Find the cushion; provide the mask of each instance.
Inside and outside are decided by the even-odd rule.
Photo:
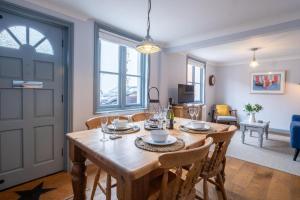
[[[228,105],[216,105],[216,111],[217,115],[222,116],[229,116],[230,114],[230,110]]]
[[[224,121],[229,122],[227,121],[233,122],[237,121],[237,118],[234,116],[217,116],[217,121]]]

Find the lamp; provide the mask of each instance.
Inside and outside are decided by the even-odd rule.
[[[254,68],[260,65],[259,64],[258,62],[257,62],[255,53],[258,49],[259,51],[259,48],[252,48],[249,50],[253,51],[253,57],[249,65],[250,66]]]
[[[148,0],[148,10],[147,27],[147,34],[142,42],[136,46],[136,50],[141,53],[148,54],[152,54],[160,51],[161,49],[158,44],[156,44],[153,40],[150,35],[150,25],[151,27],[150,20],[151,4],[151,0]]]

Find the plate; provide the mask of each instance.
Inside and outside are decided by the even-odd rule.
[[[211,127],[207,124],[203,122],[191,122],[185,125],[184,126],[184,127],[192,130],[201,131],[208,131]]]
[[[113,125],[111,124],[110,124],[106,127],[111,130],[121,131],[125,131],[131,129],[132,129],[133,126],[131,124],[127,124],[127,125],[123,127],[119,127],[115,129]]]
[[[146,143],[153,145],[157,145],[162,146],[174,144],[177,140],[177,138],[173,136],[169,135],[168,136],[167,140],[164,142],[157,142],[153,141],[150,135],[149,135],[142,137],[142,140]]]

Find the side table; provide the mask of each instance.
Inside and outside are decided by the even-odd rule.
[[[251,137],[252,135],[252,131],[254,131],[258,133],[259,134],[258,141],[259,147],[262,147],[263,143],[263,135],[266,134],[266,139],[268,139],[268,131],[270,122],[259,122],[251,123],[244,121],[242,122],[240,122],[240,129],[242,132],[241,138],[243,145],[245,142],[245,134],[246,130],[249,130],[250,132]]]

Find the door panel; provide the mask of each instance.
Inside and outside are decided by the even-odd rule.
[[[22,100],[22,89],[13,89],[15,90],[7,89],[0,89],[0,120],[22,120],[23,107]]]
[[[62,43],[63,33],[63,28],[42,23],[7,13],[0,10],[0,14],[4,17],[0,19],[0,151],[0,180],[4,180],[4,184],[0,184],[0,190],[27,181],[59,171],[63,170],[63,157],[62,153],[64,135],[63,130],[63,103],[61,99],[63,92],[63,61],[62,57],[63,51]],[[43,83],[43,88],[16,88],[12,85],[13,80],[26,81],[38,81]]]
[[[1,148],[1,160],[0,173],[9,172],[10,172],[14,170],[21,169],[23,166],[23,156],[22,151],[23,137],[23,133],[22,129],[18,129],[14,130],[4,131],[0,132],[0,138],[1,144],[0,142]]]

